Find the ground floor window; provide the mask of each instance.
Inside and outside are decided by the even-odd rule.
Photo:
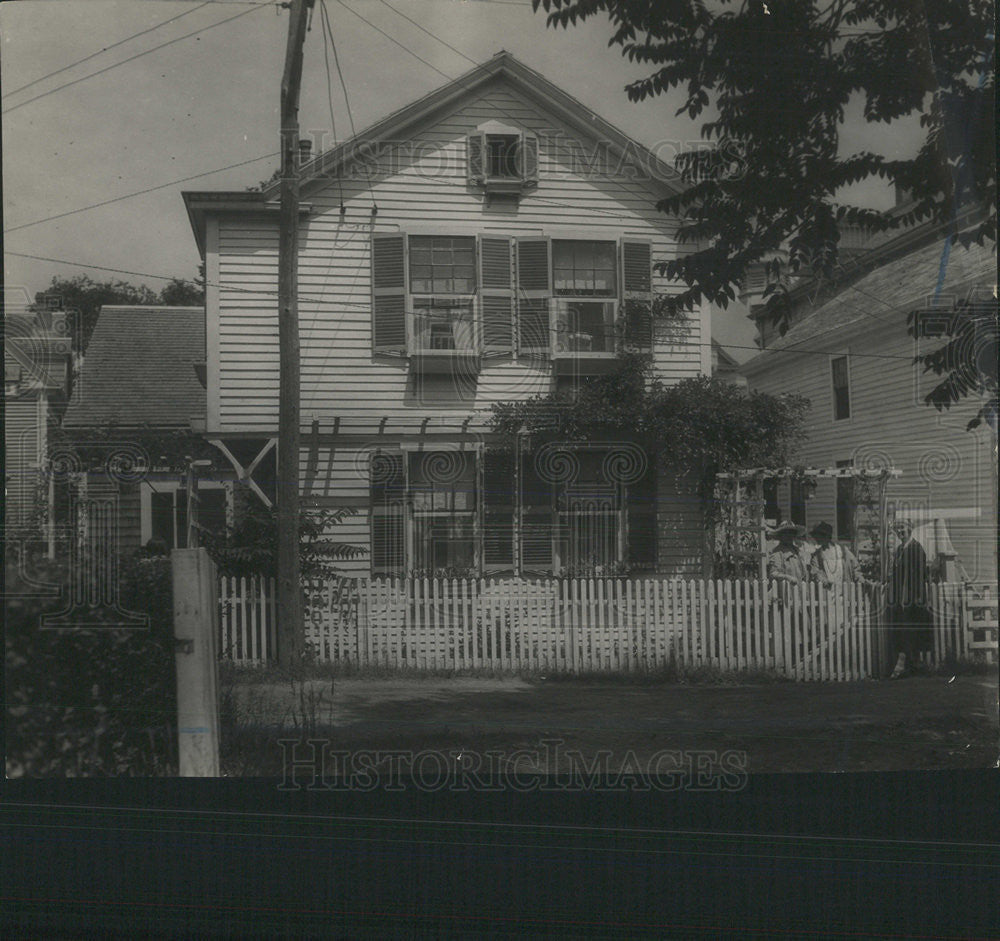
[[[473,575],[494,573],[607,575],[655,568],[656,520],[655,474],[642,462],[624,463],[610,447],[585,447],[575,451],[441,450],[374,454],[370,466],[370,518],[372,574]]]
[[[162,543],[167,549],[188,548],[188,493],[183,486],[173,481],[157,481],[144,484],[141,491],[141,541],[144,546],[152,539]],[[225,534],[231,503],[231,497],[228,488],[223,484],[211,482],[200,482],[198,489],[198,524],[215,533]]]

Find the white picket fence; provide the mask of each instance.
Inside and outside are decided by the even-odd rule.
[[[318,660],[393,668],[562,672],[654,670],[672,664],[685,667],[711,666],[726,670],[767,669],[800,680],[849,680],[881,675],[893,652],[883,621],[880,591],[851,584],[830,591],[813,584],[791,588],[747,580],[610,579],[344,579],[306,585],[306,640]],[[980,655],[995,658],[997,646],[996,586],[931,585],[935,664]],[[220,594],[223,655],[239,663],[261,663],[273,658],[276,648],[276,599],[274,579],[222,579]]]

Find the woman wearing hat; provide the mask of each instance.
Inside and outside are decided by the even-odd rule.
[[[850,550],[833,541],[833,527],[825,521],[814,526],[810,533],[817,543],[817,547],[811,558],[809,568],[811,576],[825,587],[829,587],[851,581],[856,581],[862,579],[857,559]]]
[[[777,537],[779,543],[770,553],[767,560],[767,577],[774,580],[795,583],[804,582],[808,575],[807,567],[794,540],[804,535],[804,528],[788,521],[771,530],[771,535]]]

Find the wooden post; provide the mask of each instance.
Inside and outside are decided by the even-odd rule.
[[[278,308],[280,373],[279,396],[279,437],[277,494],[279,547],[278,554],[279,661],[285,666],[300,663],[304,647],[304,628],[299,559],[300,357],[297,302],[299,197],[299,134],[298,111],[306,20],[306,2],[311,9],[312,0],[289,0],[290,19],[280,99],[281,117],[281,171],[279,235]]]
[[[220,772],[219,759],[219,723],[217,677],[218,582],[215,565],[203,549],[176,549],[171,552],[177,685],[179,775],[183,777],[218,777]]]

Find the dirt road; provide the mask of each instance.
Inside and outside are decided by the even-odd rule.
[[[555,772],[561,760],[543,741],[559,741],[562,753],[574,750],[585,756],[610,751],[612,768],[631,752],[642,761],[664,751],[742,752],[748,772],[851,771],[992,767],[998,758],[997,681],[991,676],[967,675],[955,677],[914,677],[895,682],[821,683],[772,683],[749,685],[633,685],[621,682],[463,678],[335,679],[313,680],[295,691],[289,683],[237,685],[242,747],[248,747],[251,738],[262,744],[306,727],[342,749],[470,750],[482,754],[491,749],[514,755],[525,771]],[[280,763],[280,748],[269,746],[258,773],[276,773]]]

